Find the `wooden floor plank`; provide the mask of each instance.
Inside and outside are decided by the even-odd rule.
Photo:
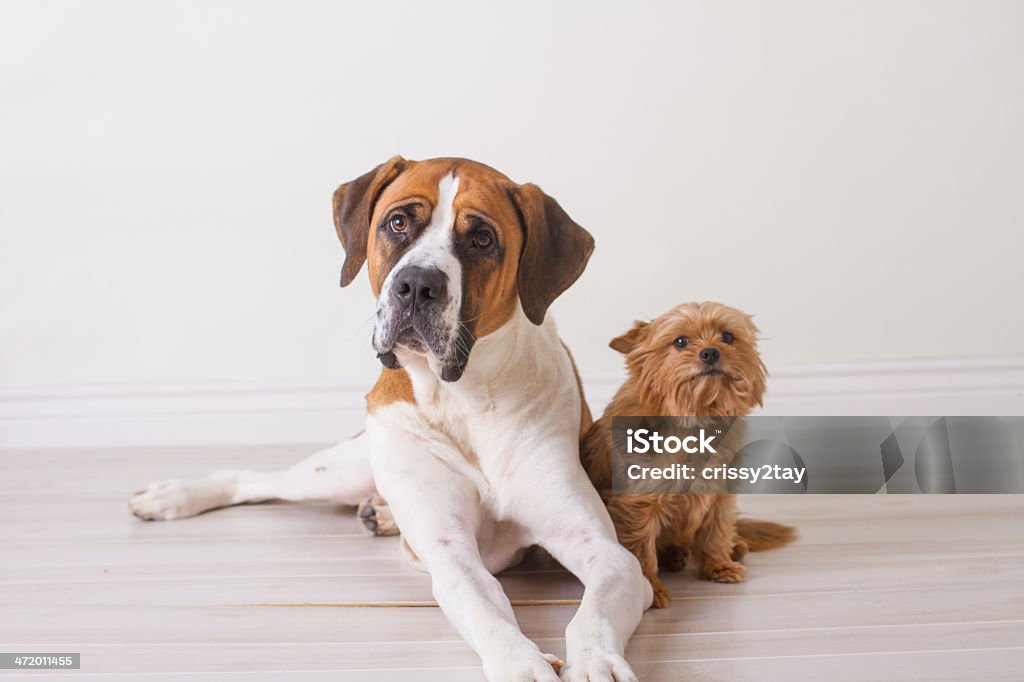
[[[82,569],[121,571],[124,577],[156,575],[176,576],[180,570],[191,571],[195,565],[207,565],[213,573],[249,571],[260,574],[292,569],[306,573],[315,571],[305,569],[320,566],[326,574],[332,569],[344,572],[367,572],[361,568],[373,567],[389,572],[406,565],[401,559],[396,541],[353,534],[338,536],[319,536],[314,543],[305,536],[200,538],[168,541],[161,538],[102,541],[69,540],[56,543],[30,541],[1,544],[0,579],[21,579],[27,576],[46,580]],[[809,543],[803,540],[780,551],[751,554],[747,562],[775,567],[796,566],[812,563],[823,568],[851,563],[856,565],[880,562],[939,562],[951,559],[993,556],[1014,556],[1024,553],[1024,538],[1008,537],[995,548],[990,540],[963,537],[954,542],[944,538],[907,538],[901,537],[861,542],[837,542],[833,533],[832,542]],[[552,568],[549,560],[538,565],[541,569]],[[526,569],[537,562],[531,558],[526,563]]]
[[[227,556],[214,559],[211,543],[191,542],[169,546],[161,543],[104,545],[102,549],[86,546],[79,552],[57,548],[43,553],[37,545],[3,549],[4,566],[0,567],[0,584],[32,584],[123,580],[226,579],[236,578],[304,576],[339,577],[361,575],[415,575],[419,573],[400,558],[396,542],[371,540],[361,543],[345,536],[315,543],[273,539],[263,544],[252,539],[233,544],[230,552],[219,546],[215,549]],[[832,578],[855,580],[849,573],[876,569],[879,565],[920,573],[920,562],[935,562],[941,572],[955,571],[958,578],[983,569],[971,565],[992,560],[1010,565],[1024,563],[1024,542],[1018,549],[987,550],[991,543],[969,540],[951,547],[931,541],[897,546],[893,543],[865,543],[861,545],[794,545],[782,551],[751,554],[745,561],[750,572],[747,586],[756,581],[761,588],[776,584],[774,580],[790,578],[797,581],[810,574],[820,579],[825,572]],[[528,559],[506,574],[557,572],[564,570],[549,556]],[[684,573],[688,580],[698,580],[692,573]],[[677,579],[670,574],[665,580]],[[897,564],[910,564],[909,569]],[[726,592],[737,590],[725,587]]]
[[[113,570],[80,570],[47,582],[36,576],[20,580],[0,580],[0,602],[10,605],[53,604],[80,605],[107,605],[127,602],[155,606],[183,603],[202,605],[222,603],[243,604],[311,602],[369,602],[432,601],[429,576],[407,567],[390,565],[390,571],[376,570],[338,574],[313,574],[294,571],[294,565],[276,573],[254,575],[245,573],[214,575],[201,564],[190,571],[179,570],[175,577],[126,577]],[[1024,559],[1019,556],[974,558],[940,561],[925,571],[912,561],[880,562],[834,566],[827,571],[813,565],[789,566],[782,570],[772,570],[754,556],[749,563],[748,580],[739,584],[721,584],[699,580],[692,571],[663,576],[663,583],[675,599],[708,599],[812,593],[941,588],[950,585],[1024,586]],[[509,571],[498,577],[512,600],[547,599],[579,599],[583,587],[567,572],[553,568],[542,575],[533,572]]]
[[[350,641],[357,642],[451,639],[458,637],[438,608],[270,606],[195,605],[147,606],[125,602],[113,605],[73,606],[59,604],[3,605],[0,623],[0,641],[21,642],[86,643],[120,642],[127,643],[236,642],[249,643]],[[637,631],[638,635],[684,634],[802,628],[864,627],[1024,619],[1024,585],[979,587],[975,585],[932,589],[811,593],[714,599],[677,600],[669,608],[647,612]],[[534,637],[560,637],[576,608],[572,606],[515,607],[523,631]]]
[[[0,514],[13,521],[0,525],[0,546],[11,544],[73,542],[86,539],[92,542],[167,540],[180,541],[195,538],[236,538],[347,535],[361,536],[363,532],[351,509],[323,503],[250,505],[219,510],[193,518],[170,522],[142,522],[127,513],[127,496],[100,501],[58,504],[52,501],[0,499]],[[805,501],[810,509],[806,516],[797,512],[799,501],[783,495],[771,500],[741,501],[742,506],[753,509],[748,516],[797,525],[802,544],[834,543],[839,533],[844,544],[891,540],[899,542],[932,538],[952,544],[961,540],[986,540],[1018,546],[1024,542],[1024,528],[1009,521],[1024,512],[1024,495],[963,496],[829,496],[827,504],[809,495]],[[936,504],[935,497],[947,500],[948,510]],[[923,500],[920,506],[912,503],[913,499]],[[849,509],[848,516],[836,510]],[[970,504],[961,504],[962,499],[972,500]]]

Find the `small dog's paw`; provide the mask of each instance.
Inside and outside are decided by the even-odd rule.
[[[658,552],[658,557],[659,569],[671,572],[679,572],[684,571],[688,554],[687,550],[677,545],[669,545]]]
[[[733,545],[731,553],[731,559],[734,561],[740,561],[745,557],[749,550],[749,547],[746,541],[740,538],[737,538]]]
[[[567,664],[563,669],[561,677],[562,682],[590,682],[595,680],[621,682],[639,682],[637,677],[624,657],[615,653],[589,650],[584,657],[576,656],[569,656]]]
[[[702,573],[707,580],[723,583],[738,583],[744,580],[746,568],[742,564],[732,561],[719,564],[705,565]]]
[[[370,534],[378,536],[390,536],[399,534],[399,530],[391,514],[388,504],[381,496],[374,494],[359,504],[358,515],[364,527]]]
[[[653,599],[651,608],[666,608],[669,606],[671,599],[669,593],[658,579],[651,580],[651,585],[653,589]]]
[[[198,492],[195,488],[197,483],[175,479],[153,482],[146,489],[136,493],[129,502],[129,510],[138,518],[149,521],[156,520],[172,520],[192,516],[204,510],[197,502]]]

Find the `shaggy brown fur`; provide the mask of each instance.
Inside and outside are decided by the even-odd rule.
[[[640,322],[609,345],[625,355],[629,376],[601,417],[584,436],[580,456],[591,479],[604,498],[622,544],[637,557],[654,590],[654,608],[665,608],[671,599],[658,578],[659,561],[664,570],[682,570],[688,553],[693,555],[701,577],[718,582],[738,582],[744,579],[745,567],[739,562],[748,550],[768,549],[787,543],[795,537],[793,528],[767,522],[736,520],[735,496],[724,494],[612,494],[612,416],[744,416],[762,402],[767,372],[757,351],[757,329],[749,315],[718,303],[684,303],[649,323]]]

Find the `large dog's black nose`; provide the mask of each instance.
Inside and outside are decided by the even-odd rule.
[[[409,306],[422,305],[445,299],[447,295],[447,276],[440,270],[436,268],[426,268],[418,266],[407,266],[396,274],[393,286],[393,295],[404,304]]]
[[[710,347],[702,350],[699,355],[700,358],[705,364],[712,365],[719,361],[720,357],[720,351],[716,348]]]

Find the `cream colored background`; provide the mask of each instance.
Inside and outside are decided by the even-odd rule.
[[[336,285],[342,257],[328,210],[333,189],[389,156],[469,155],[545,188],[597,237],[598,249],[583,279],[554,308],[585,374],[616,370],[620,360],[605,344],[634,318],[653,315],[684,299],[717,299],[757,313],[769,365],[1024,354],[1024,125],[1024,3],[964,2],[514,3],[92,3],[4,2],[0,19],[0,388],[103,382],[276,380],[360,377],[376,370],[369,341],[372,300],[364,280],[343,291]]]

